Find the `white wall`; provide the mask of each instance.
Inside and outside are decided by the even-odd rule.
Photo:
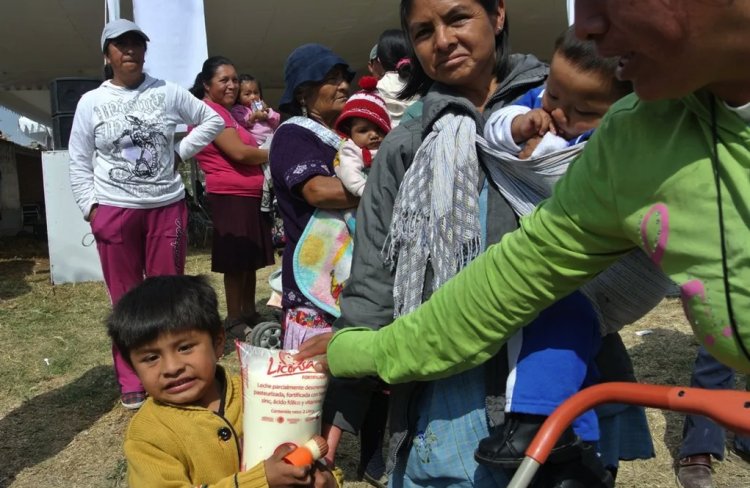
[[[67,150],[63,151],[46,151],[42,153],[42,165],[44,176],[44,187],[51,280],[55,284],[70,282],[95,281],[103,280],[101,267],[94,239],[89,224],[83,220],[81,213],[74,199],[70,184],[68,170],[70,158]]]

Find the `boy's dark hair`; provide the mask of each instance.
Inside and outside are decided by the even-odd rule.
[[[244,82],[255,82],[258,88],[259,94],[261,99],[264,99],[263,94],[261,82],[257,79],[251,75],[247,74],[241,74],[239,77],[239,81],[240,85]]]
[[[214,342],[219,336],[223,327],[218,310],[218,303],[216,293],[204,276],[186,276],[159,276],[147,278],[144,282],[127,292],[117,303],[107,320],[108,334],[127,362],[132,365],[130,354],[131,350],[156,339],[161,334],[168,332],[196,329],[209,332]]]
[[[595,42],[590,40],[582,40],[575,36],[575,30],[572,25],[556,39],[554,53],[562,56],[581,71],[599,74],[604,79],[610,80],[611,86],[611,91],[616,98],[619,98],[633,92],[632,82],[618,80],[615,75],[619,60],[615,57],[603,57],[598,54]]]
[[[408,26],[408,17],[411,11],[414,0],[400,0],[400,21],[408,42],[408,56],[411,62],[411,72],[407,82],[398,97],[402,99],[408,99],[416,95],[425,95],[434,81],[426,75],[414,52],[409,35]],[[503,28],[495,37],[496,64],[494,70],[495,80],[502,81],[508,73],[510,52],[509,43],[509,25],[508,16],[506,11]],[[494,15],[498,7],[498,0],[474,0],[481,5],[488,14]]]

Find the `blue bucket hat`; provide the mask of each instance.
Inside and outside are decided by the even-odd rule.
[[[294,102],[294,93],[299,86],[307,82],[320,83],[335,65],[343,65],[349,76],[349,81],[354,78],[355,72],[350,69],[347,62],[325,46],[311,43],[303,45],[295,49],[287,58],[284,69],[285,89],[279,104],[281,108]]]

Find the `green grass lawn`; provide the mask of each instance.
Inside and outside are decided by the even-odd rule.
[[[131,414],[119,406],[119,396],[111,365],[110,345],[102,322],[109,310],[109,302],[103,283],[51,285],[46,243],[35,240],[18,238],[0,239],[0,440],[0,487],[125,487],[125,466],[121,448],[122,436]],[[667,300],[641,321],[623,329],[622,334],[632,356],[638,377],[645,382],[667,384],[687,384],[696,346],[677,300]],[[648,414],[657,450],[657,459],[622,464],[617,485],[623,487],[674,487],[673,459],[680,440],[681,416],[648,409]],[[749,465],[732,455],[717,467],[717,487],[750,487]],[[206,273],[220,296],[221,312],[225,314],[221,276],[210,272],[210,254],[206,249],[189,249],[186,272],[190,274]],[[349,479],[353,478],[358,452],[356,439],[346,435],[338,457]],[[258,309],[265,319],[274,320],[274,311],[264,305],[271,292],[266,279],[272,267],[258,273]],[[221,362],[232,370],[238,370],[235,355],[230,352]],[[652,334],[637,337],[635,331],[651,328]],[[346,488],[367,486],[352,480]]]

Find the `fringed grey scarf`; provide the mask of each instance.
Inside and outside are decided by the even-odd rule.
[[[533,160],[519,160],[516,156],[491,149],[485,140],[476,134],[476,122],[469,116],[447,112],[437,120],[417,151],[413,162],[407,171],[396,198],[393,217],[386,245],[386,262],[395,265],[394,300],[394,317],[406,314],[422,303],[428,262],[435,272],[429,291],[436,290],[478,255],[482,249],[478,202],[479,150],[487,169],[488,175],[519,217],[530,213],[539,202],[551,195],[554,184],[565,172],[569,164],[582,151],[583,143]],[[640,318],[658,304],[673,284],[641,250],[635,250],[613,264],[580,289],[592,302],[599,316],[603,334],[613,332]]]
[[[413,162],[406,172],[395,201],[392,221],[387,242],[386,261],[396,265],[394,288],[394,317],[406,314],[421,305],[428,262],[434,271],[430,290],[436,290],[482,251],[479,215],[479,164],[475,145],[476,124],[470,117],[447,113],[436,121],[416,153]]]

